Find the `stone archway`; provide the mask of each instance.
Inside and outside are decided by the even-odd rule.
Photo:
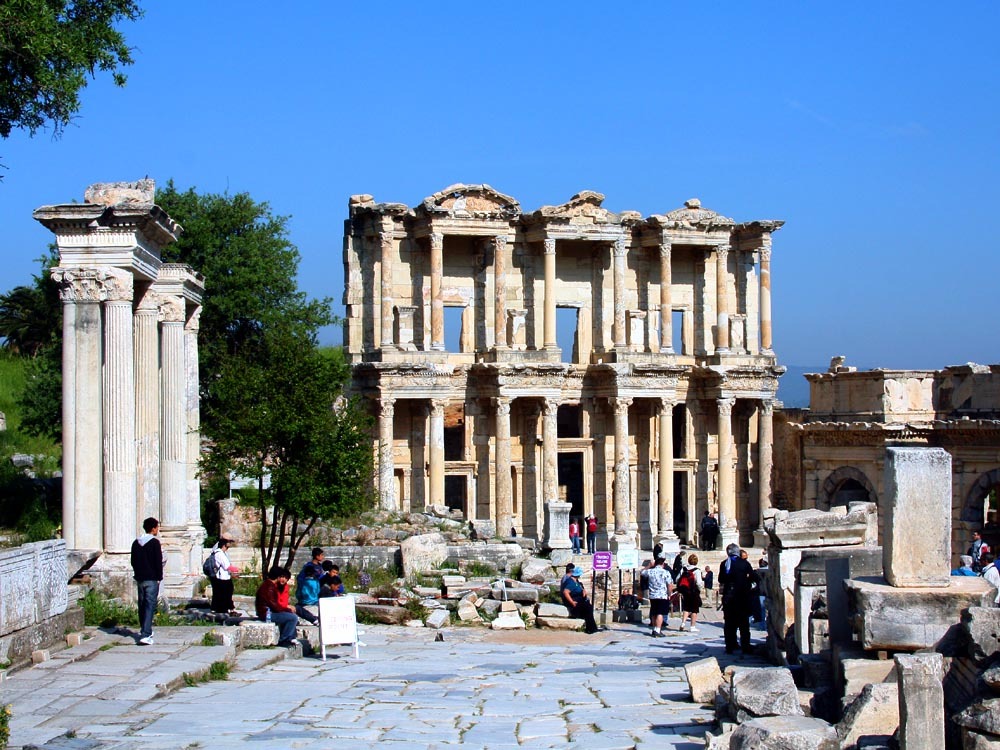
[[[962,511],[961,520],[970,524],[972,528],[980,528],[984,526],[986,521],[985,510],[985,502],[993,488],[1000,486],[1000,468],[996,468],[982,474],[968,491]]]
[[[831,473],[824,482],[822,488],[822,496],[827,509],[837,505],[846,505],[850,502],[861,501],[877,503],[877,494],[874,487],[866,475],[860,470],[850,466],[842,466]]]

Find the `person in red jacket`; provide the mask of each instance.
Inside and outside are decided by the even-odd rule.
[[[288,605],[287,585],[291,576],[290,572],[280,566],[274,566],[268,573],[265,579],[258,588],[256,594],[256,614],[261,621],[270,621],[278,625],[280,632],[279,646],[286,647],[291,647],[294,643],[298,618],[294,612]],[[282,603],[282,588],[284,595],[284,603]]]

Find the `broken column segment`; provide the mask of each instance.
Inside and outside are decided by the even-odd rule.
[[[943,675],[943,656],[937,653],[920,653],[909,655],[897,655],[895,659],[899,690],[899,740],[901,750],[922,750],[945,747],[945,733]]]

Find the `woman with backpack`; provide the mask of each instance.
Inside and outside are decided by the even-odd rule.
[[[234,586],[232,576],[237,570],[232,564],[227,553],[232,541],[222,536],[213,547],[203,567],[203,571],[208,575],[212,586],[212,594],[211,607],[213,612],[235,614],[235,606],[233,600]]]
[[[588,553],[592,554],[596,552],[596,543],[598,527],[598,522],[595,516],[589,515],[585,518],[586,538]]]
[[[681,603],[682,607],[681,622],[679,627],[680,631],[688,630],[693,633],[699,632],[696,623],[702,602],[701,594],[702,582],[702,575],[698,563],[698,555],[690,554],[680,573],[677,583],[677,589],[681,594]],[[686,628],[685,623],[690,616],[690,629]]]

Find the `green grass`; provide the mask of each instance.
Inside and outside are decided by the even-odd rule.
[[[225,661],[215,661],[210,666],[208,670],[200,675],[195,675],[185,672],[182,676],[186,686],[191,687],[211,681],[223,681],[229,678],[231,667],[229,663]]]
[[[464,575],[471,577],[491,577],[497,575],[497,569],[492,565],[478,561],[470,561],[464,568]]]
[[[380,588],[393,588],[400,573],[395,566],[391,566],[361,570],[350,565],[344,565],[339,573],[345,588],[349,592],[357,592],[366,593],[369,589]],[[367,586],[362,586],[360,578],[362,572],[369,574],[371,581]]]
[[[79,600],[84,613],[84,625],[108,628],[120,627],[139,627],[138,612],[136,605],[127,605],[117,600],[108,597],[97,590],[91,589]],[[215,625],[215,621],[203,620],[191,620],[171,613],[165,599],[159,601],[153,624],[160,627],[183,625]]]
[[[117,644],[113,642],[103,644],[99,647],[99,651],[107,651],[115,647]]]

